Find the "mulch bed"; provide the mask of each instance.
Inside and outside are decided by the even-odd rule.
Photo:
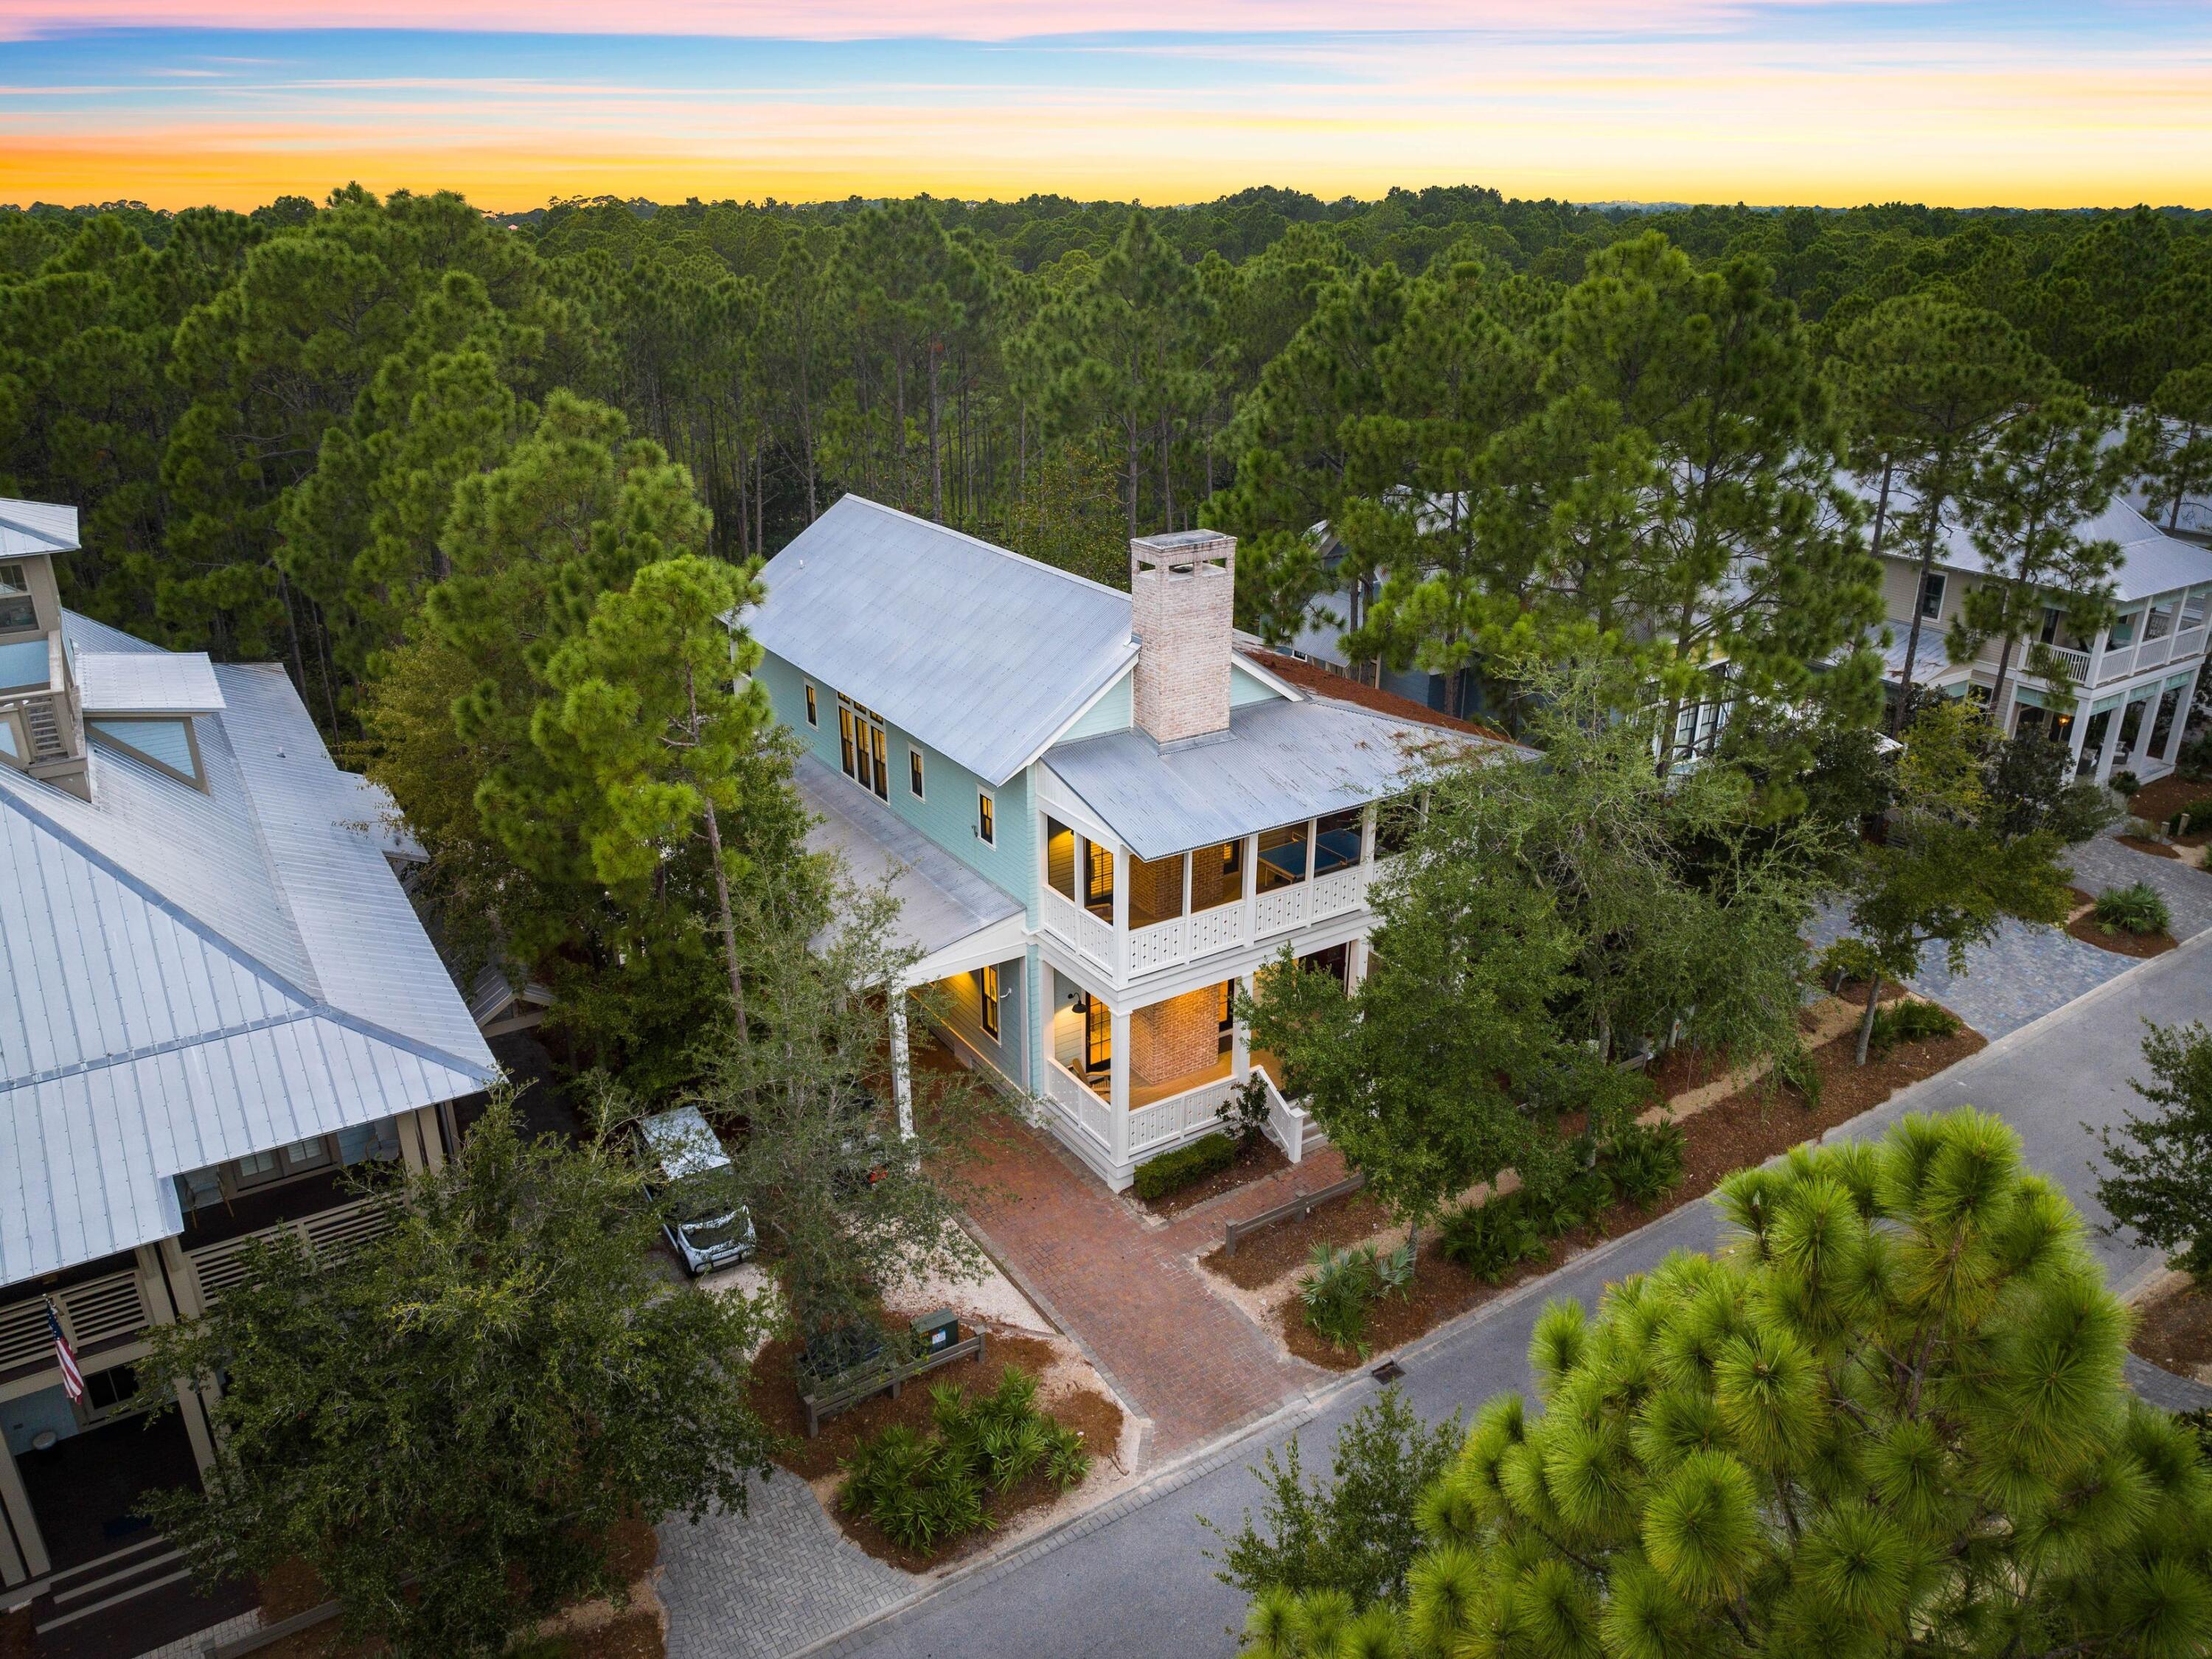
[[[35,1659],[34,1614],[27,1607],[10,1613],[0,1613],[0,1659]]]
[[[2071,937],[2112,953],[2135,958],[2150,958],[2178,948],[2179,941],[2167,933],[2137,934],[2121,929],[2108,930],[2095,920],[2094,914],[2086,914],[2066,923],[2065,931]]]
[[[2173,846],[2131,835],[2121,835],[2116,838],[2120,844],[2141,853],[2172,860],[2180,860],[2181,854]]]
[[[2187,780],[2177,775],[2170,775],[2142,788],[2128,799],[2129,813],[2162,824],[2178,811],[2198,800],[2212,796],[2212,781]]]
[[[1759,1164],[1801,1142],[1815,1139],[1888,1099],[1897,1091],[1936,1073],[1986,1047],[1986,1038],[1968,1030],[1943,1039],[1902,1044],[1863,1067],[1854,1066],[1855,1030],[1812,1051],[1821,1080],[1820,1105],[1810,1108],[1798,1089],[1763,1080],[1682,1121],[1686,1139],[1683,1181],[1665,1199],[1649,1210],[1619,1203],[1592,1224],[1554,1238],[1545,1258],[1521,1264],[1495,1285],[1476,1278],[1439,1255],[1440,1237],[1431,1229],[1417,1257],[1415,1279],[1406,1297],[1385,1297],[1370,1307],[1365,1353],[1334,1348],[1306,1326],[1302,1299],[1293,1295],[1279,1314],[1279,1333],[1292,1353],[1325,1369],[1346,1371],[1427,1333],[1436,1326],[1557,1267],[1579,1252],[1703,1197],[1732,1171]]]
[[[987,1525],[925,1555],[907,1550],[893,1542],[871,1518],[847,1512],[833,1498],[824,1508],[845,1535],[873,1557],[908,1573],[921,1574],[946,1567],[988,1548],[997,1533],[1024,1516],[1056,1503],[1063,1494],[1039,1470],[1004,1494],[986,1486]],[[1112,1459],[1120,1442],[1123,1415],[1117,1406],[1093,1390],[1083,1389],[1054,1399],[1042,1407],[1051,1418],[1081,1432],[1097,1465]],[[926,1389],[908,1389],[908,1397],[919,1395],[925,1407],[921,1428],[927,1425]]]
[[[638,1610],[624,1613],[591,1631],[562,1636],[558,1651],[562,1659],[665,1659],[666,1650],[659,1618],[650,1611]]]
[[[1344,1245],[1369,1237],[1389,1224],[1389,1211],[1361,1192],[1326,1204],[1304,1218],[1285,1220],[1240,1241],[1237,1255],[1228,1257],[1218,1244],[1200,1258],[1200,1267],[1240,1287],[1249,1291],[1271,1283],[1291,1267],[1305,1263],[1316,1243]]]
[[[807,1480],[834,1474],[859,1443],[895,1423],[927,1431],[931,1424],[929,1388],[947,1382],[966,1386],[972,1395],[994,1389],[1004,1368],[1010,1364],[1035,1375],[1048,1368],[1058,1357],[1051,1346],[1041,1339],[992,1333],[981,1363],[957,1360],[904,1384],[897,1397],[881,1394],[823,1423],[817,1438],[805,1438],[805,1413],[793,1374],[799,1344],[793,1337],[780,1337],[765,1346],[750,1366],[749,1392],[753,1409],[784,1442],[774,1458],[779,1466]]]
[[[2212,1363],[2212,1296],[2193,1282],[2184,1281],[2160,1295],[2135,1306],[2136,1325],[2128,1346],[2137,1355],[2169,1371],[2188,1375]]]
[[[1255,1180],[1269,1176],[1291,1167],[1285,1156],[1273,1142],[1263,1138],[1255,1146],[1239,1149],[1230,1166],[1162,1198],[1150,1201],[1138,1197],[1133,1188],[1121,1196],[1142,1213],[1165,1218],[1177,1216]]]

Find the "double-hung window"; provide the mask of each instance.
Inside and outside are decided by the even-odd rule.
[[[908,752],[910,794],[917,800],[925,800],[924,765],[921,753],[918,747],[909,746]]]
[[[807,723],[811,728],[819,726],[817,691],[815,686],[807,683],[804,687],[805,712]]]
[[[978,790],[977,836],[987,845],[995,847],[995,811],[994,799],[988,792]]]
[[[986,1034],[995,1041],[1000,1035],[1000,992],[999,972],[996,965],[987,965],[977,970],[981,1025]]]
[[[882,717],[841,694],[839,699],[840,751],[842,766],[846,775],[884,799],[888,799],[887,738]]]
[[[1919,612],[1923,619],[1940,620],[1948,582],[1947,574],[1940,572],[1930,572],[1923,578],[1919,595]]]

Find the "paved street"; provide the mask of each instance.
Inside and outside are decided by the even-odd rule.
[[[1030,1659],[1030,1655],[1165,1656],[1228,1654],[1243,1607],[1235,1594],[1212,1580],[1199,1514],[1231,1522],[1258,1494],[1245,1467],[1294,1426],[1285,1422],[1171,1474],[872,1628],[821,1650],[893,1659]],[[1897,1097],[1856,1130],[1875,1134],[1900,1114],[1971,1103],[2003,1113],[2021,1132],[2029,1159],[2064,1183],[2087,1215],[2102,1218],[2087,1191],[2094,1143],[2081,1124],[2113,1124],[2136,1099],[2125,1079],[2140,1073],[2140,1017],[2165,1023],[2212,1017],[2212,934],[2205,934],[2021,1030],[1948,1072]],[[1717,1212],[1698,1203],[1578,1260],[1545,1280],[1488,1306],[1469,1324],[1407,1352],[1404,1386],[1414,1407],[1431,1418],[1474,1405],[1496,1389],[1528,1386],[1525,1349],[1532,1323],[1547,1297],[1568,1294],[1591,1304],[1608,1280],[1654,1265],[1673,1249],[1707,1249],[1717,1240]],[[1335,1429],[1376,1386],[1361,1376],[1330,1401],[1303,1429],[1310,1455],[1322,1462]],[[2100,1237],[2093,1245],[2118,1285],[2152,1264],[2148,1253]]]

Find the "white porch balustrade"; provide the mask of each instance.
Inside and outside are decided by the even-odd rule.
[[[1055,1059],[1046,1059],[1046,1101],[1065,1121],[1089,1138],[1104,1152],[1114,1153],[1111,1107],[1086,1084]]]

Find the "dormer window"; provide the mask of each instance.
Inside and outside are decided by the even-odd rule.
[[[190,718],[131,718],[91,716],[84,721],[88,732],[103,744],[191,786],[205,790],[205,776]]]
[[[37,625],[36,611],[23,566],[18,562],[0,563],[0,632],[34,629]]]

